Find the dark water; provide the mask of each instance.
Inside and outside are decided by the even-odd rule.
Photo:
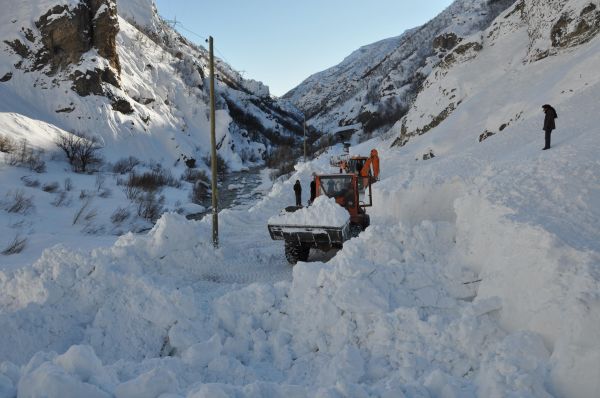
[[[261,168],[255,168],[245,171],[228,173],[218,178],[218,205],[219,211],[225,209],[234,207],[239,208],[249,207],[262,197],[264,192],[256,190],[260,185],[263,179],[260,174]],[[212,213],[212,196],[209,195],[206,199],[202,201],[201,205],[206,207],[206,211],[188,215],[187,218],[197,220],[201,219],[206,215]]]

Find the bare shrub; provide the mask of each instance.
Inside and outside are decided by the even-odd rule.
[[[254,150],[245,148],[244,147],[241,151],[240,156],[243,162],[248,162],[255,163],[261,160],[261,159]]]
[[[207,183],[210,181],[209,178],[204,171],[196,169],[187,168],[183,173],[181,176],[181,180],[188,181],[186,182],[194,183],[198,181],[203,181]]]
[[[96,224],[92,222],[89,222],[83,227],[82,232],[89,235],[97,235],[102,233],[105,231],[105,227],[101,225]]]
[[[130,217],[130,213],[127,209],[119,207],[113,212],[113,213],[110,218],[112,223],[115,224],[120,224]]]
[[[63,185],[64,191],[71,191],[73,188],[72,180],[70,178],[66,178],[64,181]]]
[[[25,186],[29,187],[36,188],[40,186],[40,181],[36,179],[32,179],[28,176],[24,176],[20,178],[23,182]]]
[[[8,136],[0,135],[0,152],[9,153],[13,152],[16,148],[16,144],[12,138]]]
[[[41,189],[45,192],[53,193],[58,191],[59,187],[59,183],[57,182],[53,182],[49,183],[43,184]]]
[[[27,238],[22,238],[17,234],[14,238],[12,242],[0,253],[3,255],[11,255],[21,253],[24,249],[26,245]]]
[[[84,216],[84,220],[88,223],[92,222],[97,216],[98,211],[96,210],[98,209],[90,209]]]
[[[105,175],[101,174],[97,174],[96,176],[95,183],[96,190],[99,192],[104,188],[104,186],[106,179]]]
[[[94,196],[94,193],[84,189],[83,188],[80,192],[79,199],[82,200],[95,197]]]
[[[46,168],[44,160],[42,159],[43,151],[39,150],[35,150],[30,147],[28,142],[26,139],[22,139],[16,149],[11,152],[8,162],[11,166],[27,167],[31,170],[40,173],[45,172]]]
[[[208,189],[208,185],[199,179],[194,185],[190,193],[189,198],[192,203],[198,204],[202,204],[202,202],[208,198],[209,194]]]
[[[217,173],[221,175],[227,173],[228,169],[228,167],[226,162],[222,156],[218,153],[217,152],[216,163],[217,169]],[[205,164],[209,167],[213,167],[212,166],[211,156],[209,156],[204,159]]]
[[[99,192],[98,196],[102,198],[109,198],[112,194],[112,193],[111,189],[107,188],[104,188]]]
[[[87,216],[85,214],[92,202],[92,198],[88,197],[84,202],[80,208],[75,212],[73,219],[72,225],[75,225],[83,218]]]
[[[9,158],[9,164],[13,166],[21,166],[25,164],[27,160],[29,154],[31,150],[29,147],[28,141],[26,139],[22,139],[19,143],[18,147],[12,152]]]
[[[138,216],[151,221],[156,221],[160,216],[163,212],[163,206],[165,201],[165,197],[163,196],[158,197],[154,192],[145,192],[137,198],[137,202],[138,206],[137,211]]]
[[[93,166],[101,164],[102,162],[99,152],[103,147],[98,137],[94,136],[89,136],[83,133],[78,133],[74,132],[69,134],[65,133],[59,135],[54,143],[63,151],[74,171],[81,172],[86,172]]]
[[[46,166],[45,162],[42,158],[44,152],[41,150],[37,151],[32,151],[29,156],[27,160],[27,165],[29,169],[38,173],[44,173],[46,170]]]
[[[124,174],[132,172],[135,167],[140,164],[140,160],[132,156],[127,157],[129,158],[124,158],[119,160],[114,164],[112,168],[112,172],[119,174]]]
[[[27,214],[34,208],[33,201],[33,197],[27,197],[21,189],[11,192],[7,193],[8,201],[5,206],[6,211],[10,213]]]
[[[123,189],[124,192],[127,198],[128,199],[133,201],[135,200],[141,195],[142,191],[140,188],[134,186],[126,185],[125,185]]]
[[[56,196],[54,200],[50,203],[56,207],[69,206],[71,202],[71,198],[69,196],[66,191],[60,191]]]
[[[179,181],[174,178],[170,172],[161,168],[159,168],[151,171],[142,173],[143,174],[130,173],[126,185],[129,187],[135,187],[147,192],[154,192],[159,190],[166,186],[170,186],[178,188],[181,186]]]
[[[277,177],[294,171],[294,167],[296,163],[296,159],[300,156],[300,152],[292,147],[287,145],[283,145],[278,147],[267,157],[266,164],[267,167],[275,169],[272,173],[272,176]]]

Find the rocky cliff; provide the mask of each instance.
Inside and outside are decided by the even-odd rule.
[[[14,67],[27,71],[41,71],[48,76],[57,76],[59,71],[64,71],[73,84],[72,88],[82,97],[91,94],[104,95],[103,82],[119,88],[120,64],[116,46],[116,36],[119,30],[116,4],[114,0],[85,0],[75,4],[60,4],[52,7],[35,21],[36,32],[30,28],[23,29],[24,39],[5,40],[6,44],[22,58]],[[91,60],[92,66],[85,68],[76,68]],[[90,52],[97,54],[99,57],[89,57]]]

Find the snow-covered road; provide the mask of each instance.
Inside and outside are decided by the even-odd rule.
[[[341,147],[309,163],[299,163],[289,179],[278,181],[262,199],[249,208],[230,209],[220,212],[220,248],[213,248],[210,216],[195,222],[175,213],[165,213],[147,235],[122,235],[115,244],[89,251],[57,246],[47,249],[35,263],[0,269],[0,397],[191,397],[387,397],[597,397],[600,385],[600,172],[597,105],[600,94],[600,38],[533,62],[524,62],[529,51],[528,22],[515,13],[499,17],[497,26],[471,40],[481,44],[477,54],[429,77],[406,118],[408,130],[417,131],[454,101],[456,108],[436,127],[421,135],[415,134],[404,147],[390,147],[403,128],[396,124],[386,139],[374,139],[352,147],[353,154],[365,154],[377,147],[382,165],[381,179],[374,187],[371,226],[330,259],[287,266],[281,242],[271,241],[266,226],[268,219],[295,201],[292,186],[296,178],[307,188],[312,172],[330,171],[327,156],[340,154]],[[551,102],[560,113],[551,151],[542,151],[541,104]],[[480,143],[478,136],[488,128],[497,133]],[[425,161],[422,155],[434,152],[436,157]],[[568,2],[583,7],[583,0]]]

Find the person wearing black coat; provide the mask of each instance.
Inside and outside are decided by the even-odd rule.
[[[296,180],[296,181],[293,188],[295,193],[296,202],[296,206],[302,206],[301,199],[301,192],[302,190],[301,185],[299,180]]]
[[[313,180],[310,183],[310,195],[309,204],[312,204],[316,197],[316,183],[313,176]]]
[[[555,123],[555,119],[558,117],[555,109],[549,104],[544,104],[542,108],[545,114],[543,130],[545,131],[545,145],[543,150],[551,149],[551,132],[556,128]]]

